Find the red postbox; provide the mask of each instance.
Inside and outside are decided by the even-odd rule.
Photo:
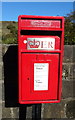
[[[23,104],[46,103],[56,103],[60,102],[62,86],[62,61],[63,53],[64,35],[64,19],[63,17],[53,16],[54,17],[48,16],[38,16],[24,15],[20,15],[18,19],[18,63],[19,69],[18,73],[19,77],[19,103]]]

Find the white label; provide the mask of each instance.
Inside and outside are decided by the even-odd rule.
[[[48,90],[48,73],[49,63],[34,63],[34,90]]]
[[[27,38],[27,49],[36,49],[34,50],[38,49],[36,50],[40,49],[45,50],[43,49],[48,50],[54,50],[55,48],[55,38]]]

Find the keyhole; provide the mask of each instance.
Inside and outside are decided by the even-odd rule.
[[[29,80],[29,78],[26,79]]]

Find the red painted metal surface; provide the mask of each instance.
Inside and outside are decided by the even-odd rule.
[[[56,50],[60,50],[60,37],[56,36],[48,36],[50,35],[46,36],[41,35],[43,36],[38,35],[40,36],[34,35],[35,36],[31,35],[24,35],[20,36],[20,38],[21,50],[20,48],[21,52],[27,51],[28,52],[27,48],[27,44],[24,43],[24,40],[28,41],[27,40],[27,38],[54,38],[55,40],[55,48]],[[35,52],[34,50],[33,52]],[[39,51],[40,53],[40,50]],[[44,49],[44,51],[45,51],[45,50]],[[38,52],[38,51],[37,50],[37,52]]]
[[[57,93],[58,87],[58,69],[59,59],[59,55],[55,54],[54,55],[52,54],[37,54],[39,53],[35,54],[24,54],[23,52],[22,57],[22,97],[21,95],[22,100],[46,100],[53,99],[57,100],[57,95],[58,91]],[[39,90],[35,91],[34,88],[34,63],[47,63],[49,64],[48,85],[48,90],[43,90],[37,91]]]
[[[18,65],[19,71],[18,69],[19,87],[19,103],[22,104],[26,104],[45,103],[56,103],[60,102],[61,97],[62,85],[62,63],[63,53],[64,35],[64,19],[63,17],[47,16],[38,16],[24,15],[20,15],[18,19]],[[35,90],[35,68],[34,70],[35,64],[38,65],[44,64],[42,65],[48,65],[48,87],[47,89],[43,89],[41,88],[37,90]],[[44,41],[47,40],[48,42]],[[53,40],[54,42],[54,43],[52,42]],[[42,83],[37,84],[38,85]],[[49,38],[49,42],[48,40]]]
[[[34,29],[34,30],[38,28],[39,29],[43,29],[48,28],[46,29],[55,28],[61,28],[61,24],[60,20],[55,21],[57,20],[30,20],[24,19],[26,20],[22,19],[21,20],[21,29],[24,29],[22,28],[27,29],[32,29],[30,30]]]

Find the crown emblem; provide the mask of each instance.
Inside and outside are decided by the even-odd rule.
[[[28,42],[29,47],[30,45],[30,48],[38,48],[40,44],[40,41],[34,39],[29,41]]]

